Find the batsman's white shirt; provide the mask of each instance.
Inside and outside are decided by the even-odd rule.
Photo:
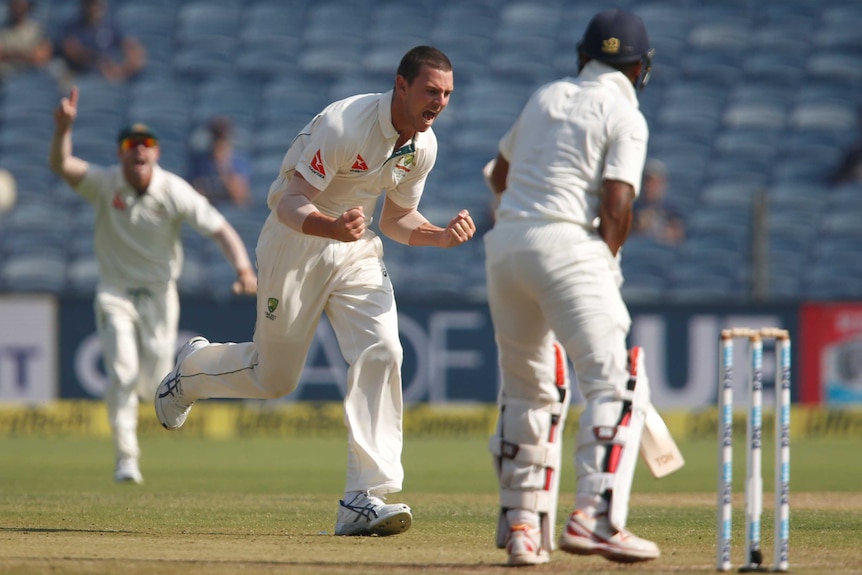
[[[100,269],[100,278],[94,303],[97,325],[109,384],[106,397],[116,450],[120,457],[139,457],[139,449],[136,434],[139,395],[150,399],[163,374],[171,369],[175,352],[179,311],[176,281],[181,271],[183,256],[180,238],[182,222],[188,223],[201,234],[209,237],[223,225],[225,219],[206,199],[181,178],[156,166],[147,192],[140,195],[124,181],[119,165],[106,168],[89,164],[85,177],[74,190],[93,205],[95,211],[94,246]]]
[[[502,196],[496,216],[498,220],[529,220],[537,222],[572,222],[591,232],[595,231],[594,223],[599,214],[599,196],[603,179],[619,180],[631,184],[638,195],[645,160],[648,135],[647,123],[639,109],[636,93],[630,81],[621,73],[595,60],[586,65],[577,78],[566,78],[543,86],[529,100],[517,121],[500,142],[499,151],[510,163],[506,192]]]
[[[278,398],[292,392],[300,381],[307,353],[322,314],[326,313],[348,365],[344,405],[348,436],[347,492],[369,490],[376,494],[400,491],[403,483],[401,362],[403,353],[399,339],[396,307],[392,286],[382,260],[382,241],[369,229],[359,241],[345,242],[303,234],[281,224],[274,210],[295,171],[320,191],[313,202],[321,212],[336,218],[352,207],[362,206],[368,222],[382,193],[406,209],[418,206],[426,178],[436,160],[437,142],[432,130],[417,134],[413,141],[395,151],[398,134],[391,122],[392,93],[359,95],[332,103],[303,128],[286,153],[279,174],[269,190],[268,205],[273,210],[263,226],[256,250],[259,274],[257,316],[253,343],[212,344],[189,355],[182,365],[182,374],[208,374],[181,378],[186,397]]]

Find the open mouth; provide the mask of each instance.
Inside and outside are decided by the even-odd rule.
[[[432,111],[427,110],[425,111],[424,111],[422,115],[424,120],[428,122],[433,122],[437,115],[437,113]]]

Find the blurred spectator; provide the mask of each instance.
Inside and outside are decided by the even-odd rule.
[[[649,237],[659,242],[670,245],[677,245],[683,241],[685,236],[685,229],[683,220],[679,212],[669,204],[666,197],[667,185],[667,169],[664,163],[658,160],[652,159],[646,162],[640,195],[635,202],[633,211],[632,234]]]
[[[203,142],[193,143],[193,151],[190,164],[189,180],[195,189],[216,205],[230,203],[240,206],[250,205],[252,198],[250,192],[251,166],[249,158],[235,148],[233,142],[233,123],[228,117],[216,116],[208,122]]]
[[[48,63],[52,55],[52,45],[41,24],[32,17],[31,12],[33,5],[32,0],[7,0],[7,19],[0,31],[0,78],[5,77],[13,73],[36,67],[42,67]]]
[[[840,163],[830,176],[829,181],[829,185],[836,186],[847,183],[862,183],[862,107],[860,107],[857,116],[857,138],[855,143],[844,152]]]
[[[134,76],[143,68],[146,60],[146,51],[142,44],[135,38],[124,33],[108,14],[108,0],[80,0],[80,12],[66,23],[57,42],[59,51],[68,71],[73,75],[100,72],[108,81],[121,82]]]

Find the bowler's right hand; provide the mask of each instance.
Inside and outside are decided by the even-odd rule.
[[[366,228],[364,212],[362,207],[356,207],[346,211],[333,222],[333,239],[345,242],[351,242],[356,241],[364,235]]]

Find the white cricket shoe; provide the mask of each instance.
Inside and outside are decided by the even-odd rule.
[[[186,420],[194,401],[185,399],[181,383],[181,366],[186,357],[194,351],[209,344],[208,340],[199,336],[191,339],[181,348],[178,354],[174,370],[168,373],[157,388],[154,400],[155,409],[158,420],[166,429],[173,430],[182,426]]]
[[[143,477],[140,471],[137,459],[131,458],[121,458],[117,460],[114,475],[114,481],[120,483],[132,483],[139,484],[143,483]]]
[[[609,560],[621,563],[631,563],[655,559],[660,556],[659,548],[654,542],[640,538],[625,529],[618,530],[611,526],[606,513],[600,514],[593,518],[588,517],[580,511],[575,511],[569,518],[559,539],[559,547],[567,552],[579,555],[587,555],[598,554]]]
[[[513,566],[522,566],[549,563],[549,552],[542,547],[542,535],[539,528],[524,524],[511,526],[506,545],[506,550],[508,554],[508,565]]]
[[[388,536],[402,533],[409,529],[412,523],[412,516],[410,508],[404,504],[384,504],[383,499],[366,492],[361,492],[353,496],[350,501],[340,500],[335,531],[335,535],[343,535],[362,536],[369,535]]]

